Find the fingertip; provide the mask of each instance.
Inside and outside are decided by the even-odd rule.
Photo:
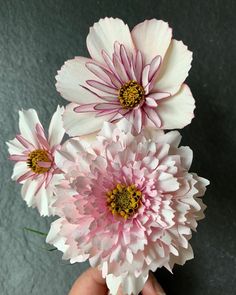
[[[108,290],[106,286],[105,281],[102,277],[101,272],[99,271],[95,268],[90,268],[84,272],[74,283],[68,295],[84,295],[84,294],[88,295],[92,295],[97,294],[106,295],[108,291]]]
[[[142,295],[166,295],[166,294],[152,273],[150,273],[149,277],[146,283],[145,284],[144,288],[142,292]]]

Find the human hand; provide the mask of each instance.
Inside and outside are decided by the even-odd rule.
[[[100,272],[95,268],[90,268],[82,274],[75,282],[72,287],[68,295],[108,295],[109,290],[108,289],[106,285],[105,281],[102,277],[101,272]],[[165,293],[161,287],[156,280],[153,274],[150,273],[149,277],[142,291],[142,295],[165,295]],[[120,291],[119,290],[117,295],[121,295],[124,294]]]

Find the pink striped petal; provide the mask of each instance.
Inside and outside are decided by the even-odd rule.
[[[101,100],[102,99],[108,102],[117,102],[117,96],[101,96]]]
[[[147,106],[148,104],[148,106],[153,108],[158,106],[158,105],[154,99],[150,97],[146,97],[145,100]]]
[[[118,75],[120,79],[123,83],[125,83],[129,81],[129,78],[124,67],[124,66],[119,58],[116,54],[113,54],[113,62],[116,72]]]
[[[44,168],[50,168],[52,164],[51,162],[46,162],[41,161],[37,162],[37,165]]]
[[[28,156],[26,155],[11,155],[9,158],[10,160],[15,161],[27,161],[28,160]]]
[[[136,54],[135,61],[135,71],[136,79],[138,83],[141,83],[141,79],[143,67],[143,58],[141,52],[138,50]]]
[[[115,70],[112,60],[106,52],[106,51],[103,50],[102,52],[102,56],[106,64],[111,71],[115,74],[116,71]]]
[[[149,93],[148,96],[149,97],[153,98],[155,100],[160,100],[166,98],[170,96],[170,93],[164,92],[157,92],[155,93]]]
[[[36,188],[35,195],[37,195],[40,190],[45,182],[47,175],[47,173],[46,173],[41,177],[40,182],[39,180]]]
[[[94,80],[86,80],[87,84],[93,87],[106,93],[113,94],[117,94],[118,90],[113,87],[108,86],[104,84]]]
[[[160,68],[161,62],[161,56],[157,55],[159,56],[157,56],[154,58],[153,59],[150,64],[149,78],[149,81],[152,80],[157,73]]]
[[[96,76],[109,86],[109,85],[112,86],[111,83],[110,79],[106,72],[103,68],[103,67],[100,66],[95,63],[91,62],[87,62],[89,63],[86,63],[86,67]]]
[[[101,117],[107,115],[114,114],[112,113],[117,113],[117,109],[112,109],[114,110],[105,110],[99,111],[96,113],[96,117]]]
[[[144,107],[144,110],[146,114],[153,124],[158,128],[162,127],[161,126],[161,121],[155,109],[154,111],[153,109],[148,107]]]
[[[35,149],[34,145],[27,140],[21,135],[17,134],[19,135],[16,135],[16,139],[26,148],[30,150],[34,150]]]
[[[50,150],[50,147],[48,142],[45,138],[45,137],[40,136],[42,135],[37,134],[38,140],[41,146],[41,148],[43,148],[47,150]]]
[[[107,70],[107,72],[106,72],[109,77],[111,81],[111,82],[115,88],[119,89],[122,85],[122,84],[119,78],[114,73]]]
[[[84,104],[86,105],[81,105],[74,108],[74,111],[77,113],[82,113],[91,112],[95,112],[94,107],[97,105],[95,104]]]
[[[140,108],[137,109],[133,111],[134,113],[134,126],[137,132],[140,133],[142,128],[142,112]]]
[[[93,108],[96,110],[111,110],[118,109],[122,108],[122,107],[119,102],[117,104],[109,103],[102,103],[98,104]]]
[[[148,86],[149,82],[148,76],[149,77],[150,66],[149,64],[145,66],[142,73],[142,86],[145,88]]]
[[[37,123],[35,128],[37,133],[38,134],[47,141],[45,134],[45,132],[43,126],[41,124]]]
[[[47,188],[53,176],[53,173],[50,172],[48,173],[47,174],[45,182],[45,188]]]
[[[22,175],[17,179],[18,184],[19,183],[25,180],[34,176],[36,174],[34,173],[30,170],[31,171],[29,171]]]
[[[121,55],[121,60],[123,64],[127,74],[130,80],[132,79],[131,72],[130,70],[131,66],[130,62],[131,62],[129,58],[126,50],[124,46],[125,45],[121,45],[120,53]]]

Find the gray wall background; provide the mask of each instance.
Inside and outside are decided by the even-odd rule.
[[[204,199],[208,206],[206,219],[199,224],[198,233],[193,235],[192,242],[196,258],[182,267],[175,267],[173,275],[162,269],[157,271],[156,275],[168,294],[204,295],[235,294],[235,275],[236,271],[235,246],[236,221],[235,216],[236,200],[235,195],[236,131],[235,51],[236,27],[235,14],[236,8],[235,1],[171,0],[121,1],[99,0],[63,1],[43,0],[39,1],[29,0],[0,0],[0,162],[1,168],[0,185],[0,294],[7,295],[55,295],[66,295],[72,283],[81,272],[87,268],[87,264],[70,265],[62,261],[60,252],[48,252],[43,249],[44,238],[24,231],[25,226],[47,232],[52,218],[41,218],[35,210],[27,208],[20,196],[20,186],[10,180],[13,164],[6,160],[8,156],[5,141],[13,138],[18,130],[18,110],[22,108],[35,108],[46,128],[57,105],[67,104],[55,91],[55,74],[64,61],[77,55],[88,56],[85,40],[90,26],[101,17],[108,16],[120,17],[132,27],[137,23],[147,18],[159,18],[168,21],[174,30],[174,38],[183,40],[194,53],[194,59],[188,82],[197,102],[196,116],[191,125],[181,131],[183,138],[183,144],[189,145],[194,151],[194,162],[191,170],[211,180],[211,184]]]

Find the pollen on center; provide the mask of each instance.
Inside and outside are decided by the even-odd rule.
[[[141,191],[137,189],[137,187],[133,184],[129,186],[128,186],[121,184],[117,184],[115,188],[110,191],[107,192],[107,205],[112,214],[116,216],[120,216],[126,219],[132,216],[136,213],[138,209],[141,205],[141,199],[142,195]]]

